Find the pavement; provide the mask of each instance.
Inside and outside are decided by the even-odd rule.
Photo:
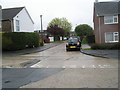
[[[3,51],[2,54],[3,58],[5,56],[12,56],[21,55],[33,53],[40,52],[50,48],[58,45],[62,43],[63,42],[58,42],[60,43],[48,43],[43,46],[37,48],[33,48],[21,50],[15,51]]]
[[[120,50],[86,50],[84,49],[89,49],[91,47],[89,45],[85,44],[84,45],[83,43],[81,52],[84,54],[98,57],[107,58],[115,59],[119,59],[120,54]]]

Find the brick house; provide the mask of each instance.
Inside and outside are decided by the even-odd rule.
[[[94,26],[95,42],[99,44],[104,43],[115,43],[120,42],[120,36],[119,38],[120,32],[120,0],[119,2],[115,1],[117,2],[99,2],[96,0],[96,2],[94,4],[94,18],[93,16],[94,20],[93,18]]]
[[[12,8],[2,9],[2,32],[34,32],[34,23],[25,7],[18,7],[16,8]]]
[[[1,24],[2,16],[2,7],[0,5],[0,33],[2,30],[2,22]]]

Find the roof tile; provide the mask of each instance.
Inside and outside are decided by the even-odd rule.
[[[17,7],[19,8],[14,8],[2,9],[2,20],[11,20],[25,7]]]

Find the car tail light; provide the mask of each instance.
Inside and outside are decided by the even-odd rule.
[[[78,45],[81,43],[77,42],[77,46]]]

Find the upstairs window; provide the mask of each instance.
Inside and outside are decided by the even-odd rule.
[[[118,23],[118,15],[114,16],[104,16],[104,24],[114,24]]]
[[[16,20],[16,31],[20,31],[20,27],[19,20]]]

